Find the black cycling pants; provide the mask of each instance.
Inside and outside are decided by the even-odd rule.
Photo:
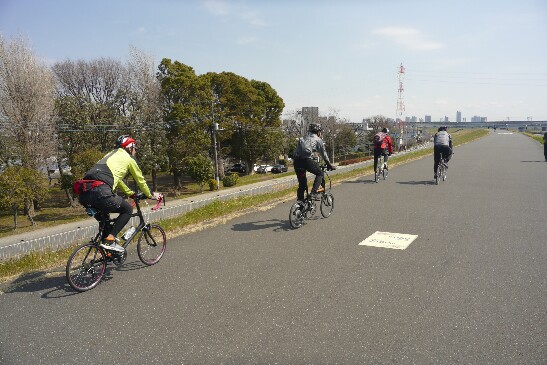
[[[299,184],[297,192],[297,200],[304,200],[304,193],[307,187],[307,179],[306,172],[309,172],[315,175],[315,178],[312,190],[312,193],[317,191],[323,182],[324,174],[323,170],[319,166],[318,162],[312,159],[295,159],[293,165],[294,163],[294,168]]]
[[[448,146],[441,145],[438,145],[434,146],[434,173],[436,174],[439,162],[440,162],[441,156],[442,154],[442,156],[445,160],[447,162],[451,159],[452,153],[452,149]]]
[[[374,170],[376,173],[379,158],[382,156],[384,157],[384,162],[387,162],[388,158],[388,154],[389,156],[387,149],[378,148],[374,148]]]
[[[105,237],[109,234],[116,236],[130,220],[133,210],[130,204],[124,199],[118,195],[113,193],[111,189],[107,184],[103,184],[94,188],[87,192],[79,196],[79,200],[82,205],[96,208],[99,212],[95,215],[95,219],[100,222],[103,220],[103,214],[114,213],[119,213],[119,216],[115,220],[111,230],[107,226],[103,236]]]

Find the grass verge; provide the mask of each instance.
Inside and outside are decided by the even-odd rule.
[[[542,144],[544,144],[544,140],[543,135],[540,135],[528,133],[523,133],[523,134],[539,142]]]
[[[218,200],[180,216],[159,222],[171,238],[184,233],[182,229],[232,215],[237,216],[243,214],[250,209],[280,201],[281,198],[294,196],[295,188],[286,189],[265,194],[241,197],[224,201]],[[42,271],[61,266],[65,264],[74,247],[74,246],[58,251],[36,252],[0,263],[0,282],[9,281],[24,273],[35,271]],[[482,130],[464,130],[452,134],[454,146],[458,146],[486,136],[490,132]],[[394,155],[390,160],[393,166],[415,160],[432,154],[432,149],[413,151],[401,156]],[[333,183],[349,180],[364,175],[372,173],[373,167],[367,166],[331,176]]]

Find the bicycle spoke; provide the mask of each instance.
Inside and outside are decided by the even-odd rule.
[[[66,268],[66,277],[71,287],[78,291],[85,291],[91,289],[97,285],[104,275],[106,263],[103,251],[98,248],[98,246],[93,243],[87,243],[77,248],[68,260]]]
[[[137,249],[139,257],[144,264],[148,265],[152,265],[158,262],[162,257],[166,248],[166,235],[163,229],[157,225],[151,225],[143,229],[138,240]]]

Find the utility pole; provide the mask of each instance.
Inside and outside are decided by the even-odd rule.
[[[217,190],[219,190],[220,180],[219,178],[218,163],[217,145],[216,140],[216,134],[219,129],[219,124],[214,122],[214,101],[212,101],[211,108],[211,120],[212,124],[211,129],[213,146],[214,156],[214,163],[216,186]]]
[[[398,122],[400,127],[400,133],[401,133],[399,141],[399,150],[402,147],[404,139],[404,123],[402,119],[402,115],[405,108],[403,97],[404,88],[403,83],[404,76],[405,72],[405,68],[404,68],[402,63],[401,63],[398,70],[398,80],[399,82],[398,95],[396,113],[396,117],[395,122]]]

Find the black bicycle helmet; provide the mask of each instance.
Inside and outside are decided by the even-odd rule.
[[[438,128],[439,133],[441,131],[447,131],[447,127],[446,126],[442,126]]]
[[[389,133],[389,129],[384,127],[382,130],[383,133]]]
[[[311,123],[308,128],[309,132],[317,134],[317,133],[322,131],[322,128],[320,124],[315,123]]]

